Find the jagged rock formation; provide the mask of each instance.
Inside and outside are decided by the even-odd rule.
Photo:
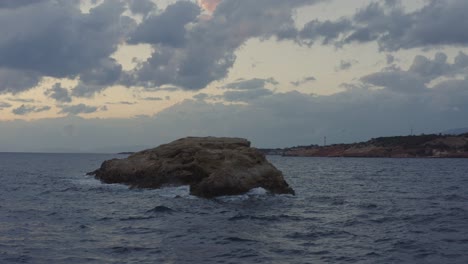
[[[256,149],[250,147],[250,141],[238,138],[190,137],[177,140],[171,143],[160,146],[156,148],[135,153],[124,159],[116,159],[105,161],[100,168],[90,174],[106,183],[122,183],[138,188],[157,188],[168,186],[190,185],[190,190],[193,195],[209,198],[217,196],[242,194],[254,188],[261,187],[273,193],[282,194],[294,194],[293,189],[286,183],[281,172],[265,159],[264,155]]]

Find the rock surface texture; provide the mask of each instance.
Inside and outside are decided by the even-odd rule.
[[[171,143],[160,146],[156,148],[142,151],[131,155],[125,159],[116,159],[105,161],[100,168],[90,174],[105,183],[122,183],[138,188],[157,188],[169,186],[189,185],[191,194],[207,198],[218,196],[242,194],[254,188],[261,187],[273,193],[280,194],[294,194],[293,189],[286,183],[281,172],[268,162],[263,154],[256,149],[250,147],[250,142],[244,139],[236,138],[220,138],[208,137],[202,138],[190,137],[177,140]]]

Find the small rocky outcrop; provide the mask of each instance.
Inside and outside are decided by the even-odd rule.
[[[137,188],[157,188],[169,186],[189,185],[191,194],[202,197],[209,198],[217,196],[234,195],[245,193],[254,188],[261,187],[273,193],[280,194],[294,194],[293,189],[286,183],[281,172],[268,162],[263,154],[256,149],[250,147],[250,142],[241,138],[190,137],[177,140],[171,143],[160,146],[156,148],[142,151],[131,155],[125,159],[113,159],[104,162],[100,168],[90,174],[105,183],[121,183]]]

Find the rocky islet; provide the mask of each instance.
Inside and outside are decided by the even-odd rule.
[[[294,194],[294,190],[286,182],[281,172],[272,165],[259,150],[251,147],[249,140],[238,138],[194,137],[188,137],[154,148],[135,153],[124,159],[114,159],[103,162],[100,168],[89,174],[106,183],[121,183],[137,188],[159,188],[167,186],[174,186],[189,185],[191,194],[201,197],[210,198],[218,196],[243,194],[252,189],[261,187],[274,194]]]

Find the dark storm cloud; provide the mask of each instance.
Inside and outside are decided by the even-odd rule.
[[[136,32],[144,32],[145,34],[135,34],[131,40],[134,44],[139,42],[153,44],[154,52],[146,62],[141,63],[135,71],[129,73],[124,80],[125,85],[139,85],[145,87],[157,87],[169,84],[177,86],[187,90],[198,90],[203,88],[213,81],[224,78],[236,60],[235,51],[250,38],[267,38],[272,37],[287,29],[293,28],[294,23],[292,11],[299,7],[316,3],[316,0],[293,0],[289,1],[275,0],[246,1],[234,0],[225,0],[219,4],[210,19],[199,19],[194,21],[194,4],[181,2],[169,7],[162,13],[157,16],[150,17],[140,25]],[[172,21],[175,26],[168,26],[172,30],[169,34],[153,22],[163,18]],[[168,17],[172,12],[180,9],[180,16],[176,18]],[[181,26],[193,21],[191,25]]]
[[[87,114],[96,112],[101,109],[99,107],[84,105],[86,104],[76,104],[78,105],[60,106],[61,110],[59,113],[62,114],[74,115],[83,114]],[[106,110],[108,109],[104,109],[102,110]]]
[[[455,45],[462,46],[468,44],[468,33],[466,29],[468,25],[468,16],[464,15],[468,12],[468,0],[427,1],[425,6],[417,10],[410,12],[405,11],[399,1],[387,1],[382,3],[374,2],[359,10],[352,17],[344,18],[334,21],[319,21],[315,20],[308,23],[298,34],[299,41],[309,44],[321,39],[323,44],[328,44],[332,43],[339,46],[355,42],[361,43],[377,41],[381,50],[394,51],[401,49],[447,45]]]
[[[57,101],[58,102],[64,103],[68,103],[72,101],[72,99],[68,90],[62,87],[60,83],[57,83],[53,85],[52,88],[48,89],[43,94]]]
[[[59,78],[71,78],[82,77],[84,82],[93,85],[107,85],[116,80],[121,69],[119,65],[109,57],[116,50],[119,43],[134,24],[133,20],[121,16],[125,9],[125,3],[117,0],[107,0],[91,10],[89,14],[81,12],[77,1],[50,0],[9,10],[8,12],[0,12],[0,56],[0,68],[5,69],[13,69],[22,73],[32,73],[34,77],[28,85],[9,85],[8,88],[0,87],[4,91],[23,91],[35,85],[40,76],[47,76]],[[0,81],[4,81],[4,77],[0,76]]]
[[[21,105],[21,106],[12,110],[12,113],[16,115],[26,115],[30,113],[37,113],[47,111],[51,109],[51,107],[49,106],[43,106],[41,107],[29,105]]]

